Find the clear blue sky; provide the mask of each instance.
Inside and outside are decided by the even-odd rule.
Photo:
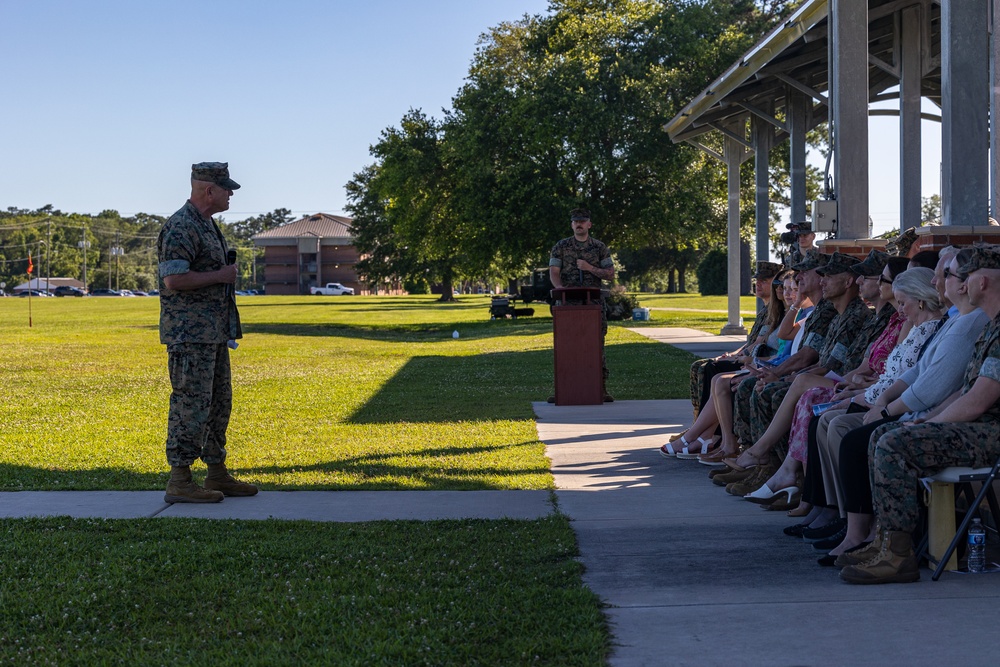
[[[33,209],[48,204],[67,212],[95,213],[112,208],[126,215],[142,212],[170,215],[188,197],[190,164],[201,161],[229,161],[232,175],[241,185],[225,218],[232,220],[284,207],[298,214],[342,212],[345,202],[344,184],[371,159],[367,149],[387,126],[396,125],[410,107],[440,118],[466,76],[480,34],[504,21],[547,12],[548,0],[150,0],[0,0],[0,76],[5,94],[0,111],[0,210],[12,206]]]
[[[464,80],[480,34],[501,22],[548,11],[548,0],[211,0],[1,0],[0,80],[6,93],[0,112],[0,210],[10,206],[33,209],[48,204],[67,212],[96,213],[109,208],[127,215],[142,212],[170,215],[187,198],[189,165],[202,160],[229,161],[233,177],[242,184],[225,219],[233,220],[283,207],[298,215],[343,212],[346,182],[371,159],[367,149],[387,126],[396,125],[410,107],[440,118]],[[872,186],[870,207],[876,234],[898,225],[897,119],[871,119]],[[939,126],[925,122],[924,196],[938,191]]]

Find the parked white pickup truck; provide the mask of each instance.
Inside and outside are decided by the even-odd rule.
[[[335,282],[331,282],[321,287],[310,287],[310,293],[314,295],[326,295],[330,296],[345,295],[354,295],[354,289]]]

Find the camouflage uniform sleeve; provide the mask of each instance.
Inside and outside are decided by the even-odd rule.
[[[552,266],[561,268],[563,264],[563,247],[561,242],[557,242],[553,247],[550,254],[549,266],[552,267]]]
[[[602,244],[599,257],[600,257],[599,267],[603,269],[614,268],[614,263],[609,249],[606,245]]]
[[[985,377],[996,382],[1000,382],[1000,316],[990,322],[984,330],[977,344],[976,352],[969,367],[963,393],[967,392],[979,377]],[[1000,422],[1000,401],[996,401],[977,421]]]
[[[806,330],[802,346],[809,347],[818,352],[823,349],[833,321],[838,314],[833,304],[824,299],[814,308],[805,323]]]
[[[819,365],[835,372],[847,369],[851,347],[853,343],[860,335],[872,314],[862,300],[856,299],[850,303],[845,311],[836,318],[823,349],[820,354]]]
[[[158,245],[158,270],[160,278],[172,275],[184,274],[190,271],[191,264],[198,255],[199,239],[192,225],[176,224],[168,223],[163,229],[160,235]]]

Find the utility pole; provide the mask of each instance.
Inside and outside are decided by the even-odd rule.
[[[124,254],[123,249],[120,245],[120,230],[116,234],[116,245],[111,249],[111,253],[115,256],[115,291],[119,289],[119,257]],[[110,284],[110,270],[109,272],[109,286]]]
[[[51,226],[52,222],[50,217],[47,224],[47,234],[46,257],[46,292],[50,292],[51,264],[51,247],[52,243],[51,238]]]
[[[78,244],[78,247],[83,251],[83,276],[84,290],[88,292],[87,263],[87,250],[91,244],[86,239],[86,228],[84,227],[81,233],[81,240]]]

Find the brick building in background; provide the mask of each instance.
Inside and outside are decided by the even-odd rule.
[[[265,293],[269,295],[309,294],[310,287],[336,282],[354,288],[356,294],[369,291],[366,285],[360,281],[354,266],[360,257],[353,244],[350,218],[322,213],[318,213],[253,236],[255,246],[264,248],[264,275]]]

